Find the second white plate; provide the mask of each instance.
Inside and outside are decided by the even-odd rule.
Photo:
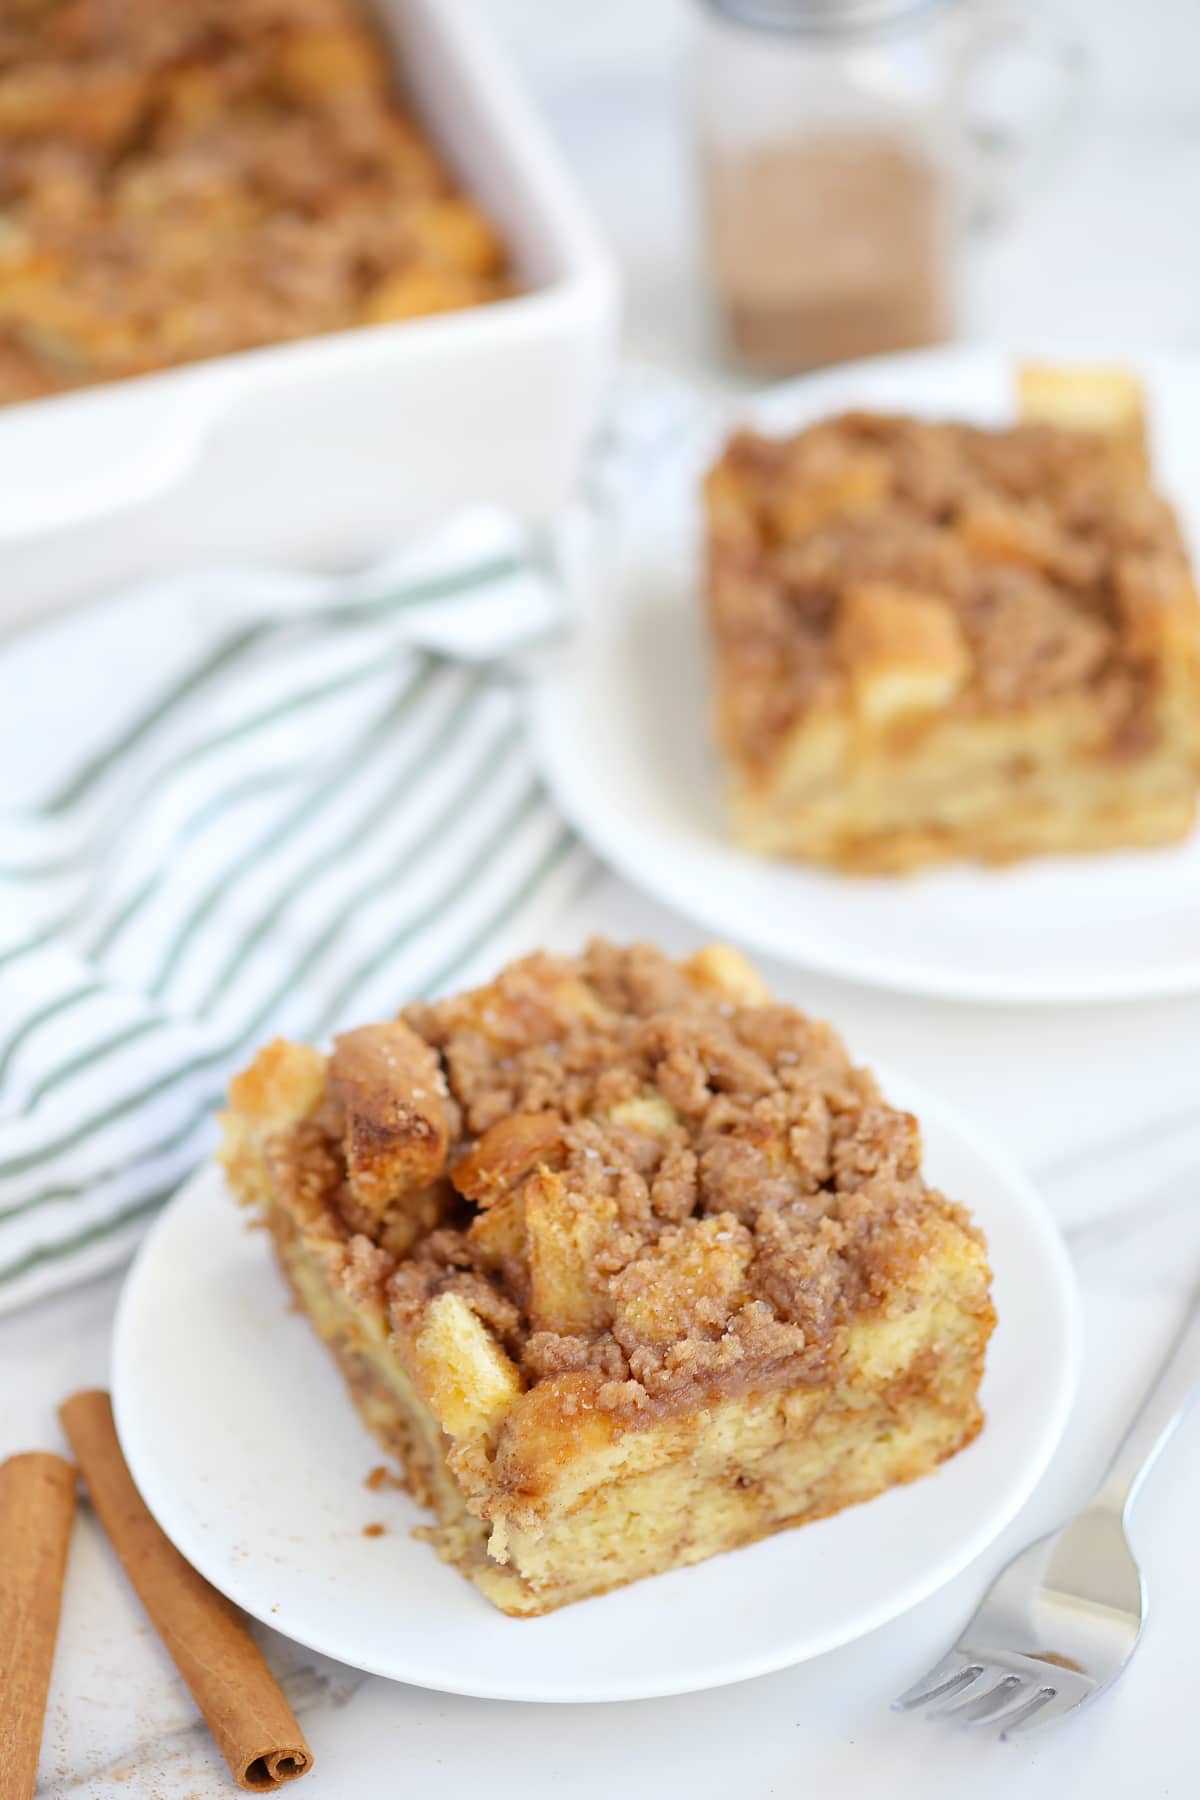
[[[932,1476],[835,1517],[531,1621],[505,1618],[410,1532],[425,1517],[403,1493],[366,1491],[363,1480],[381,1454],[357,1419],[334,1366],[306,1321],[292,1310],[264,1233],[249,1230],[215,1169],[204,1171],[180,1194],[151,1232],[127,1281],[116,1325],[112,1378],[118,1431],[135,1480],[162,1527],[188,1559],[244,1610],[302,1643],[350,1665],[425,1687],[496,1699],[563,1702],[628,1700],[713,1687],[787,1666],[846,1643],[916,1604],[963,1569],[1012,1519],[1041,1475],[1061,1434],[1077,1378],[1080,1330],[1072,1272],[1055,1226],[1026,1181],[960,1121],[906,1081],[884,1077],[887,1093],[922,1118],[929,1178],[972,1208],[989,1241],[998,1316],[982,1392],[988,1422],[977,1441]],[[383,1536],[363,1535],[375,1521],[386,1526]]]
[[[697,493],[702,469],[718,447],[718,433],[701,430],[650,468],[621,527],[612,563],[583,600],[574,642],[547,667],[533,694],[534,735],[543,772],[574,826],[614,868],[656,897],[721,934],[782,960],[874,984],[951,998],[1011,1002],[1096,1002],[1200,989],[1200,832],[1180,847],[1123,854],[1039,859],[1005,869],[951,868],[898,879],[864,879],[748,856],[729,844],[720,814],[720,773],[710,742],[710,685],[705,664]],[[999,423],[1011,417],[1013,356],[996,351],[957,349],[886,359],[804,380],[767,396],[748,409],[750,419],[770,431],[786,431],[849,405]],[[1200,546],[1200,359],[1163,353],[1121,357],[1143,376],[1151,403],[1156,465],[1195,546]]]

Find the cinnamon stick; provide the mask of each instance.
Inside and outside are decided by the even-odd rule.
[[[140,1599],[191,1692],[235,1778],[244,1789],[256,1792],[271,1790],[306,1773],[312,1765],[312,1755],[295,1718],[241,1614],[184,1559],[158,1527],[138,1493],[119,1446],[108,1393],[87,1390],[71,1397],[60,1407],[60,1416],[94,1509]]]
[[[14,1456],[0,1465],[0,1800],[29,1800],[35,1791],[40,1749],[76,1496],[76,1470],[62,1458],[48,1453],[33,1452]]]

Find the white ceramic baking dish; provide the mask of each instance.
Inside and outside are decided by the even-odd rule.
[[[370,556],[415,526],[471,501],[493,500],[535,519],[553,514],[570,490],[614,345],[617,313],[616,273],[555,150],[468,0],[376,0],[414,105],[470,190],[503,229],[515,255],[522,292],[511,300],[439,317],[366,328],[216,359],[60,397],[0,409],[0,630],[11,630],[52,607],[138,574],[199,559],[251,558],[329,567]]]

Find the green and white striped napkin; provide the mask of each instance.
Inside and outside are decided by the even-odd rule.
[[[272,1034],[312,1037],[395,1011],[402,1002],[487,977],[507,956],[534,945],[594,865],[546,798],[522,730],[521,655],[570,623],[548,541],[480,508],[367,572],[335,580],[235,568],[187,572],[114,596],[0,647],[0,1311],[120,1262],[158,1206],[207,1153],[226,1080]],[[591,553],[631,501],[665,445],[697,426],[696,402],[672,381],[645,371],[622,377],[596,436],[569,540]]]
[[[529,941],[585,875],[589,860],[544,796],[521,731],[519,687],[510,658],[562,626],[562,598],[529,537],[503,517],[478,511],[400,557],[343,583],[232,570],[159,581],[65,620],[5,649],[0,675],[0,1308],[13,1305],[119,1260],[149,1215],[206,1152],[225,1081],[267,1035],[321,1036],[488,970]]]

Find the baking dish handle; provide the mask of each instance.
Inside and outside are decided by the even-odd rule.
[[[228,406],[231,396],[209,370],[205,380],[191,380],[193,370],[169,377],[154,376],[9,408],[0,413],[0,543],[15,543],[128,512],[161,497],[182,481],[196,463],[216,419]]]

